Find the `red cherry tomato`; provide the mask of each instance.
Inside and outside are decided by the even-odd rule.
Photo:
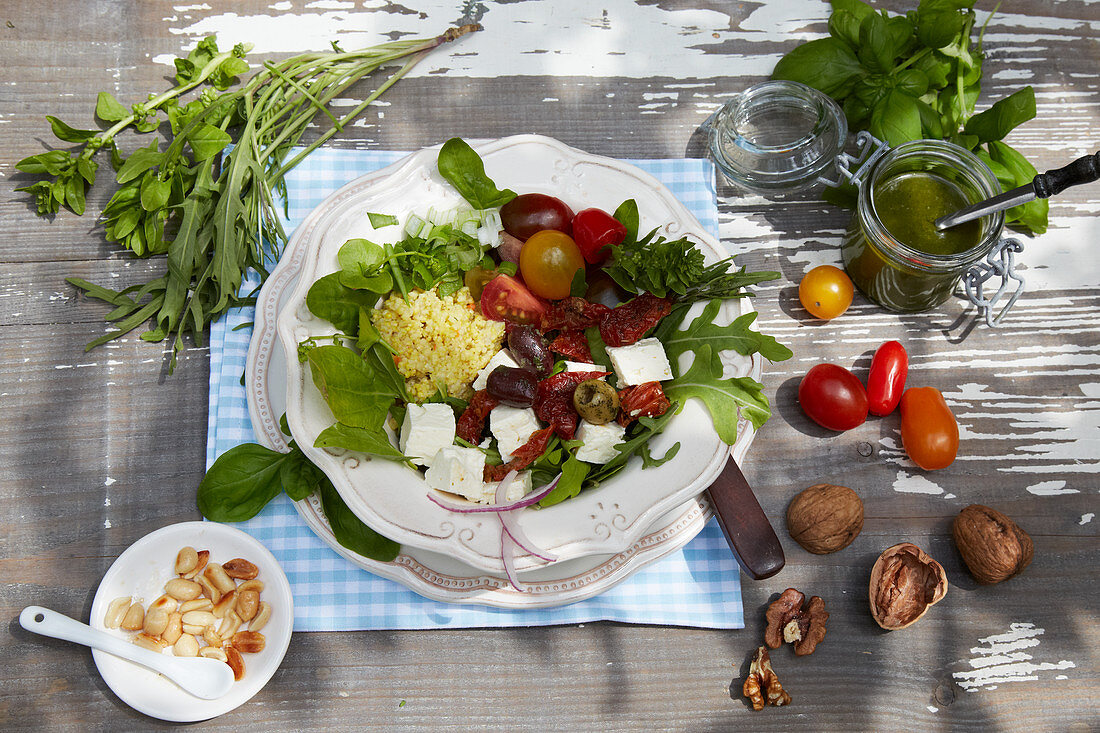
[[[584,270],[584,260],[578,247],[570,236],[562,232],[554,230],[543,230],[530,236],[524,244],[520,253],[519,268],[524,281],[532,292],[544,298],[555,300],[569,297],[573,280],[578,270]]]
[[[485,285],[480,298],[480,308],[483,315],[490,320],[505,321],[524,324],[539,323],[547,308],[547,304],[529,291],[523,284],[514,278],[506,275],[498,275]]]
[[[847,369],[828,363],[813,366],[800,382],[798,393],[799,402],[803,410],[810,418],[823,427],[836,431],[844,431],[857,427],[865,421],[868,413],[868,403],[866,391],[858,378]]]
[[[942,395],[937,389],[930,387],[919,387],[906,390],[900,401],[902,423],[901,428],[902,443],[909,456],[917,465],[926,470],[937,470],[949,466],[956,458],[959,442],[958,424]]]
[[[612,216],[597,208],[588,208],[576,213],[572,222],[573,236],[586,262],[598,265],[604,263],[610,255],[610,247],[622,244],[627,234],[627,228]]]
[[[897,406],[903,393],[907,376],[908,356],[903,346],[897,341],[889,341],[882,344],[876,351],[872,359],[867,385],[869,410],[873,415],[882,416],[890,414]]]
[[[525,241],[537,232],[545,230],[555,230],[570,234],[573,212],[563,201],[552,196],[537,193],[519,194],[502,206],[500,211],[502,226],[507,233],[521,240]]]

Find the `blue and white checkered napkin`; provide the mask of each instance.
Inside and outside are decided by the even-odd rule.
[[[557,608],[515,610],[435,601],[423,597],[393,581],[373,575],[344,559],[319,539],[300,518],[291,501],[281,494],[253,519],[238,526],[264,543],[278,560],[289,578],[295,602],[294,630],[301,631],[475,627],[507,627],[579,623],[598,620],[711,628],[742,628],[744,624],[738,566],[714,519],[686,547],[642,568],[626,580],[595,597]],[[241,381],[251,334],[252,308],[229,314],[211,327],[209,415],[206,464],[238,443],[255,441],[248,412],[245,390]],[[392,163],[404,154],[394,152],[316,149],[288,175],[289,218],[284,222],[288,233],[331,193],[348,181]],[[703,159],[638,160],[631,163],[655,176],[682,201],[708,230],[717,235],[718,225],[713,166]]]

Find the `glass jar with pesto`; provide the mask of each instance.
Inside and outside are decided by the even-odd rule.
[[[931,309],[948,300],[966,271],[988,254],[1001,238],[1005,215],[999,213],[940,232],[932,224],[937,218],[1000,193],[1000,184],[986,165],[968,150],[943,140],[917,140],[889,149],[876,160],[858,187],[857,206],[842,243],[842,260],[852,281],[868,298],[890,310],[900,312],[918,312]]]

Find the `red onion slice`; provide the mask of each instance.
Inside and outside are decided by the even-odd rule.
[[[556,486],[560,479],[560,475],[546,485],[530,492],[520,499],[513,502],[504,504],[500,503],[491,505],[461,504],[435,496],[434,492],[429,492],[427,498],[440,507],[459,513],[482,513],[510,511],[531,506],[547,496]]]
[[[517,547],[527,553],[547,562],[553,562],[557,560],[557,556],[540,548],[529,539],[520,527],[518,519],[513,512],[501,512],[499,516],[505,532],[509,535]]]
[[[502,523],[501,537],[502,551],[502,560],[504,565],[505,573],[510,583],[517,591],[522,592],[526,591],[526,586],[519,581],[515,568],[515,544],[511,536],[504,528]]]

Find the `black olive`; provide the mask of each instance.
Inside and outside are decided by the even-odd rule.
[[[488,376],[486,386],[489,395],[497,399],[503,404],[514,407],[529,407],[534,404],[537,394],[538,377],[531,369],[517,368],[502,365],[495,368]]]
[[[600,379],[591,379],[578,384],[573,395],[573,404],[580,416],[590,423],[596,425],[600,425],[608,423],[615,419],[619,412],[620,402],[617,391],[606,382]]]
[[[507,340],[509,350],[520,367],[531,369],[541,377],[549,375],[553,368],[554,362],[553,357],[541,333],[533,327],[528,325],[519,325],[510,327]]]

